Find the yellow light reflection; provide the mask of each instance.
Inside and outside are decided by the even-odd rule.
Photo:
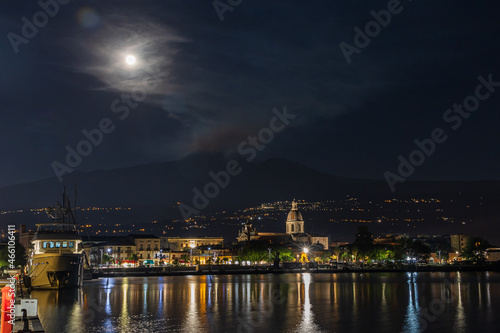
[[[196,289],[197,283],[191,282],[189,285],[189,300],[187,312],[185,318],[185,323],[182,330],[184,332],[199,332],[203,331],[201,327],[198,308],[197,309]]]
[[[128,292],[129,286],[127,282],[126,277],[122,285],[122,304],[120,316],[120,326],[122,330],[126,329],[127,331],[129,330],[130,322],[130,318],[128,308]]]

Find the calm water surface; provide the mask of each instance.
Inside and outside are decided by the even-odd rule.
[[[87,282],[81,289],[72,291],[32,291],[32,297],[39,299],[39,316],[48,333],[118,332],[360,332],[500,332],[500,274],[488,272],[477,273],[367,273],[254,275],[212,276],[139,277],[101,279]]]

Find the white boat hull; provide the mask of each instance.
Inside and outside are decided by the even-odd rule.
[[[67,253],[61,254],[57,253],[51,254],[45,254],[32,256],[29,275],[32,289],[62,289],[82,286],[84,274],[83,271],[83,254]]]

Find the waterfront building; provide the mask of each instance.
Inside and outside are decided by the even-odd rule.
[[[197,237],[161,237],[161,247],[165,258],[164,262],[168,264],[175,264],[173,263],[186,264],[189,260],[191,264],[201,264],[201,265],[218,262],[228,262],[233,260],[232,253],[228,253],[228,249],[224,249],[224,241],[223,237],[207,237],[203,236]]]
[[[132,254],[136,253],[136,246],[133,240],[125,237],[113,236],[91,236],[83,239],[83,247],[85,254],[91,265],[96,266],[100,264],[106,264],[104,254],[112,258],[112,262],[108,264],[113,265],[113,266],[122,262],[128,262]]]
[[[223,237],[161,237],[161,249],[169,249],[172,251],[180,251],[184,249],[204,247],[208,247],[223,246]]]
[[[429,246],[431,252],[435,252],[439,255],[444,252],[448,253],[452,251],[451,246],[451,241],[450,236],[446,235],[418,235],[416,239],[421,241],[425,245]],[[454,251],[456,255],[456,251]]]
[[[234,250],[228,249],[199,248],[193,250],[192,255],[188,251],[183,253],[190,255],[190,259],[192,264],[197,265],[220,264],[231,264],[237,261],[238,252]],[[176,259],[172,257],[172,261]]]
[[[487,261],[493,262],[500,261],[500,248],[489,248],[487,249],[486,250],[486,257]]]
[[[91,236],[83,240],[84,250],[89,260],[92,265],[105,264],[104,255],[109,255],[112,259],[111,266],[127,264],[134,265],[158,265],[161,259],[160,238],[154,235],[131,234],[123,237],[117,236]],[[134,254],[137,255],[137,260],[132,259]]]
[[[451,250],[456,253],[458,252],[458,254],[462,253],[470,238],[470,235],[459,234],[457,235],[452,235],[450,236]]]
[[[160,261],[160,257],[161,249],[160,245],[161,239],[155,235],[147,234],[131,234],[127,237],[133,241],[136,247],[136,251],[138,258],[139,264],[144,265],[158,265]]]

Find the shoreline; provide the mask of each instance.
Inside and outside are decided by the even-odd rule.
[[[500,264],[485,264],[481,265],[431,266],[424,266],[408,268],[360,268],[338,269],[314,268],[277,268],[266,266],[259,266],[255,267],[247,266],[234,267],[230,266],[194,267],[162,267],[140,268],[116,268],[104,269],[98,273],[93,273],[92,279],[85,279],[83,283],[103,278],[114,277],[145,277],[178,276],[184,276],[223,275],[244,275],[249,274],[253,275],[264,274],[282,274],[301,273],[324,274],[351,273],[402,273],[435,272],[500,272]],[[0,288],[5,285],[6,279],[0,278]]]
[[[340,269],[318,269],[314,268],[290,269],[285,269],[281,268],[277,269],[270,267],[250,267],[242,269],[237,268],[231,269],[227,267],[220,267],[208,269],[201,269],[179,270],[180,269],[170,270],[167,268],[156,268],[130,269],[113,269],[94,275],[94,279],[112,277],[136,277],[159,276],[176,276],[199,275],[233,275],[256,274],[276,274],[299,273],[329,274],[340,273],[399,273],[430,272],[483,272],[487,271],[496,272],[500,271],[499,267],[491,265],[483,265],[481,266],[456,266],[432,267],[396,268],[362,268]]]

